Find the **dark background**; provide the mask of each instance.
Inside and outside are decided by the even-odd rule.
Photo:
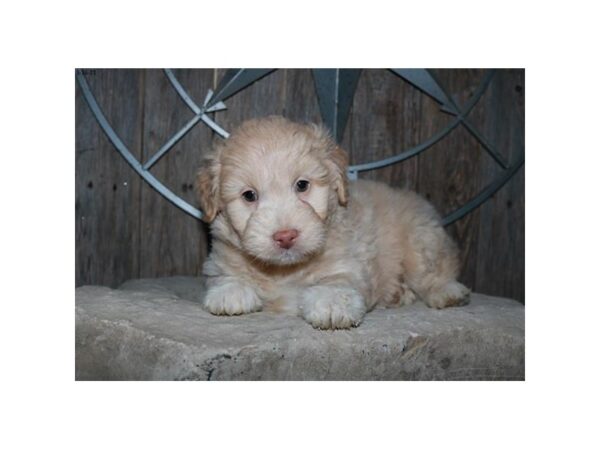
[[[127,279],[179,275],[199,275],[207,252],[207,227],[171,204],[151,188],[131,169],[102,132],[76,85],[76,285],[97,284],[115,287]],[[452,120],[453,116],[443,113],[436,102],[389,71],[372,69],[362,71],[342,144],[349,154],[351,164],[373,161],[396,154],[427,139]],[[524,171],[523,167],[504,187],[478,209],[446,228],[461,248],[462,272],[460,280],[477,292],[514,298],[524,303],[525,276],[524,269]],[[95,70],[86,72],[86,78],[111,125],[138,160],[144,162],[194,115],[171,87],[162,70]],[[364,173],[359,176],[414,189],[432,202],[444,216],[468,201],[502,172],[473,136],[460,125],[445,138],[416,157],[383,169]],[[279,113],[294,120],[321,121],[311,70],[277,70],[224,102],[228,109],[210,114],[227,132],[247,118]],[[468,118],[508,161],[513,162],[524,148],[524,69],[498,70],[486,92]],[[201,122],[152,168],[152,173],[178,195],[197,206],[193,190],[195,173],[203,154],[219,137]],[[461,105],[465,104],[480,82],[486,70],[444,70],[434,71],[444,87]],[[208,89],[215,89],[225,70],[194,69],[173,71],[198,105],[203,102]]]

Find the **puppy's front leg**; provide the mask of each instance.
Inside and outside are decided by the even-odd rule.
[[[230,277],[217,277],[210,280],[205,298],[203,303],[205,308],[213,314],[220,315],[236,315],[248,313],[260,310],[262,307],[262,303],[254,288],[243,281]]]
[[[323,329],[342,329],[357,326],[361,321],[366,312],[366,306],[364,298],[357,290],[351,287],[342,285],[316,285],[308,288],[302,292],[300,300],[300,307],[301,313],[304,319],[316,328]]]

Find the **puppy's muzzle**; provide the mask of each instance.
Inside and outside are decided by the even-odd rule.
[[[294,245],[297,238],[299,234],[298,230],[294,229],[287,229],[281,230],[273,234],[273,239],[280,248],[286,249],[290,249]]]

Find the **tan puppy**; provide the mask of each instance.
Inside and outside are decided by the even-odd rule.
[[[439,308],[466,304],[470,290],[455,280],[458,274],[457,249],[440,224],[439,218],[433,207],[415,193],[368,181],[348,182],[346,175],[347,157],[322,127],[291,122],[282,117],[273,116],[245,122],[211,153],[198,173],[197,186],[205,220],[211,222],[212,250],[204,266],[207,288],[204,307],[213,314],[236,315],[263,309],[298,313],[316,328],[347,328],[358,325],[366,312],[375,307],[407,304],[419,297],[430,307]]]

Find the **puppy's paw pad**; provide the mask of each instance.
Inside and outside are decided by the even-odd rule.
[[[349,288],[341,288],[322,286],[316,286],[304,291],[302,302],[302,314],[305,320],[310,323],[313,327],[320,329],[347,329],[359,325],[366,312],[366,307],[363,298],[356,290]]]
[[[454,281],[447,284],[444,288],[429,295],[426,299],[426,303],[431,307],[439,309],[449,307],[462,306],[467,305],[470,301],[470,290],[460,283],[455,281]]]
[[[254,290],[250,286],[235,282],[229,282],[224,284],[211,287],[206,294],[204,301],[204,307],[211,313],[217,315],[236,315],[254,312],[262,309],[262,303]]]

